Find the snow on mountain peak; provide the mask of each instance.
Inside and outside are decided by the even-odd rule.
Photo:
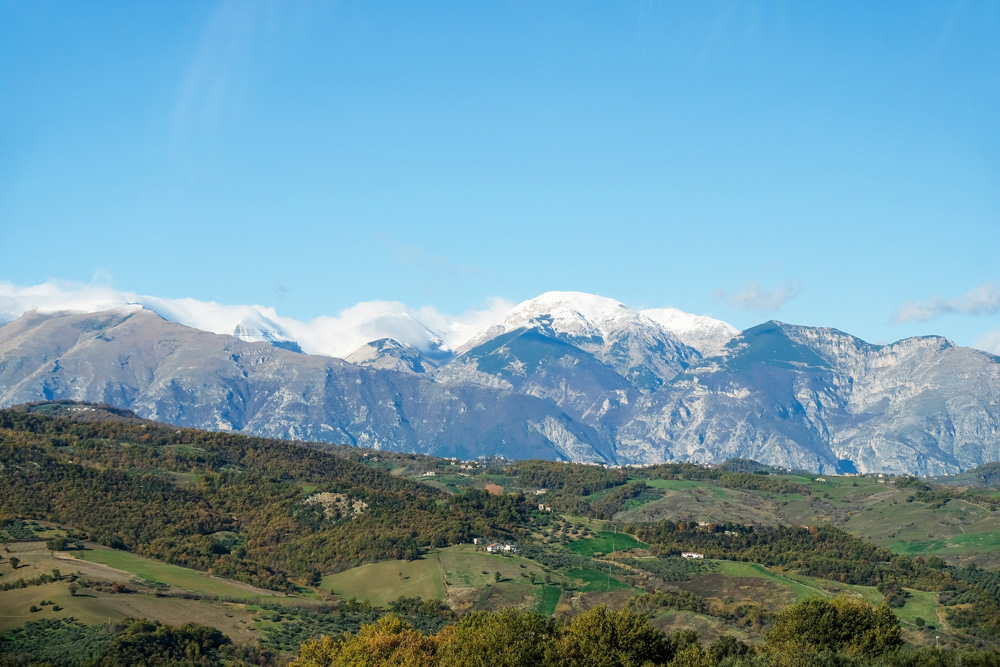
[[[425,354],[467,349],[501,333],[522,327],[542,326],[571,337],[608,339],[626,331],[662,328],[698,350],[702,344],[720,346],[737,331],[723,322],[668,309],[639,312],[616,300],[582,292],[550,291],[512,307],[503,299],[494,299],[480,308],[454,317],[430,307],[415,309],[396,301],[374,301],[358,303],[334,316],[321,316],[307,322],[279,315],[274,308],[257,305],[227,305],[188,298],[170,299],[120,291],[108,286],[53,282],[23,288],[0,280],[0,322],[11,321],[31,310],[50,313],[62,311],[95,312],[128,306],[143,307],[170,321],[214,333],[233,335],[245,341],[265,341],[294,350],[300,346],[305,353],[345,357],[365,344],[382,338],[392,338]],[[714,332],[703,344],[698,336],[705,329]]]
[[[577,337],[599,337],[606,340],[627,329],[656,329],[664,331],[707,357],[716,353],[740,331],[726,322],[709,317],[690,314],[674,308],[635,310],[616,300],[587,293],[567,291],[552,291],[523,302],[512,308],[500,322],[482,331],[459,348],[458,353],[470,349],[501,334],[521,328],[540,327],[550,329],[554,332]]]
[[[673,333],[685,343],[701,352],[703,356],[711,356],[717,353],[734,337],[739,333],[738,329],[723,321],[706,316],[693,315],[674,308],[665,308],[661,309],[649,309],[641,311],[643,315],[656,322]]]
[[[617,328],[616,325],[635,318],[636,313],[620,302],[612,299],[586,293],[563,291],[551,291],[515,306],[504,319],[504,323],[510,329],[526,326],[542,317],[551,321],[553,326],[564,333],[578,333],[586,336],[592,333],[605,333],[607,328]]]
[[[605,338],[612,332],[637,321],[640,315],[619,301],[586,293],[565,291],[551,291],[516,305],[497,323],[478,333],[459,348],[459,352],[473,347],[504,333],[522,328],[540,327],[575,337],[596,337]]]

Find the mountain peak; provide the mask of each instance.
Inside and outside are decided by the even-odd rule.
[[[630,309],[624,304],[616,300],[587,293],[567,291],[550,291],[514,306],[500,322],[479,333],[459,348],[458,353],[474,347],[505,333],[523,328],[536,328],[549,333],[584,339],[607,338],[610,333],[645,320],[638,312]]]
[[[690,314],[675,308],[645,309],[641,314],[659,324],[675,335],[685,344],[696,349],[705,357],[712,356],[719,353],[727,343],[739,334],[739,330],[726,322],[706,316]]]
[[[527,321],[540,317],[550,318],[563,331],[568,333],[575,329],[579,329],[583,332],[594,328],[603,329],[608,325],[635,317],[636,313],[617,300],[586,293],[567,291],[550,291],[515,306],[508,314],[504,321],[513,323]]]

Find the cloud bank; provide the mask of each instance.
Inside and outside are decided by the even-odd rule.
[[[946,299],[935,297],[926,301],[908,301],[900,305],[896,310],[891,321],[896,324],[908,322],[924,322],[948,314],[983,315],[995,314],[1000,312],[1000,292],[995,285],[985,284],[975,288],[956,298]]]
[[[48,313],[61,312],[94,312],[132,305],[140,305],[171,321],[210,332],[232,335],[240,329],[249,341],[271,338],[294,340],[306,353],[345,357],[365,343],[381,338],[391,338],[425,351],[441,347],[453,349],[482,329],[500,320],[513,304],[495,297],[483,307],[458,315],[444,313],[432,307],[415,309],[396,301],[363,302],[347,308],[335,316],[322,316],[307,322],[282,316],[272,307],[256,305],[227,305],[190,299],[166,299],[117,290],[107,286],[56,281],[33,286],[24,287],[0,281],[0,323],[11,321],[31,310]]]

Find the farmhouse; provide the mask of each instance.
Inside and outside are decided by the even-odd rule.
[[[487,546],[485,550],[490,553],[515,554],[519,553],[519,549],[516,545],[510,544],[493,543]]]
[[[703,559],[704,555],[700,553],[694,552],[682,552],[681,557],[687,559]]]

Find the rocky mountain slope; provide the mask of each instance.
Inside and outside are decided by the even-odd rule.
[[[678,460],[717,462],[733,456],[824,472],[883,471],[934,474],[952,472],[1000,459],[1000,358],[935,337],[910,339],[881,347],[838,331],[769,322],[738,334],[719,321],[663,311],[632,311],[616,300],[556,291],[523,303],[451,354],[439,350],[432,355],[391,339],[372,340],[344,360],[281,349],[294,342],[275,335],[275,345],[204,332],[172,323],[138,306],[88,314],[26,314],[0,329],[0,405],[55,398],[108,402],[150,418],[181,425],[465,457],[497,454],[514,458],[540,457],[611,463],[647,463]]]
[[[142,308],[125,308],[93,314],[27,315],[0,329],[0,402],[3,406],[43,399],[71,399],[127,407],[143,417],[178,425],[250,433],[263,436],[328,442],[471,458],[487,452],[512,457],[603,459],[614,457],[589,428],[573,422],[547,400],[474,386],[448,386],[409,374],[363,368],[335,358],[299,354],[261,342],[248,343],[233,337],[208,333],[171,323]]]

